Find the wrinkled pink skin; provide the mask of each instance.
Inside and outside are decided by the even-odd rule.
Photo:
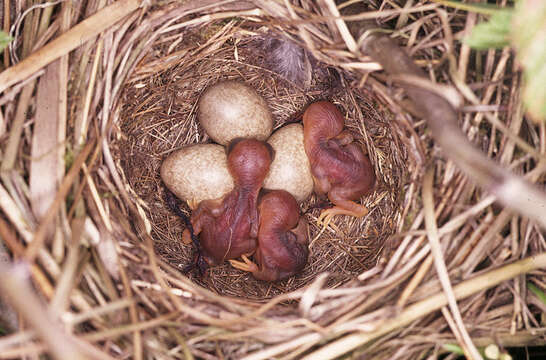
[[[265,142],[252,139],[234,140],[228,154],[228,168],[234,179],[235,187],[232,191],[219,199],[202,201],[192,215],[191,219],[194,232],[200,239],[201,255],[210,266],[221,264],[225,260],[237,258],[244,254],[250,254],[256,249],[258,232],[258,217],[257,202],[258,194],[268,171],[272,160],[272,150]]]
[[[353,202],[372,190],[375,182],[375,176],[370,160],[363,152],[360,146],[353,142],[353,137],[348,131],[344,131],[344,121],[343,116],[333,103],[322,101],[312,104],[308,107],[303,116],[304,130],[304,147],[309,160],[317,194],[328,194],[328,198],[338,208],[345,210],[346,214],[358,216],[361,206]]]
[[[293,275],[302,270],[307,262],[308,252],[307,222],[304,218],[300,218],[299,207],[293,196],[284,190],[274,190],[263,196],[259,205],[259,217],[258,246],[254,256],[258,269],[252,272],[254,277],[261,280],[272,281],[284,279]]]

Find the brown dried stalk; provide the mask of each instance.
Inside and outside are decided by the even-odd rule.
[[[444,96],[445,86],[440,90],[436,84],[429,81],[424,73],[392,39],[383,34],[371,34],[362,42],[362,51],[378,61],[389,75],[406,80],[400,84],[406,91],[410,98],[426,119],[436,141],[442,148],[445,154],[451,159],[477,183],[496,196],[499,201],[504,205],[535,221],[546,229],[546,218],[544,214],[546,207],[546,194],[528,182],[517,176],[495,163],[472,145],[463,134],[457,124],[457,111],[448,99]]]
[[[139,7],[141,2],[140,0],[121,0],[114,3],[98,12],[94,15],[83,21],[42,48],[34,52],[22,61],[6,70],[0,74],[0,93],[14,84],[27,78],[43,67],[60,57],[67,54],[89,40],[102,32],[124,17]]]
[[[328,345],[306,356],[303,360],[320,359],[333,359],[398,328],[408,325],[413,321],[442,307],[447,305],[447,297],[443,292],[429,297],[424,300],[409,306],[398,315],[379,324],[376,330],[348,335],[339,339]],[[521,274],[527,273],[540,268],[546,267],[546,253],[537,255],[486,273],[456,285],[453,289],[456,298],[461,299],[485,288],[491,287]],[[262,359],[262,357],[256,356],[250,356],[246,360],[253,360]]]
[[[1,292],[24,319],[29,324],[34,328],[38,336],[41,337],[48,346],[48,349],[55,358],[60,359],[86,359],[90,357],[106,359],[111,359],[108,355],[104,354],[100,355],[100,351],[70,335],[60,327],[52,312],[45,310],[43,305],[35,294],[27,280],[28,274],[25,268],[21,265],[10,266],[0,263],[0,273],[2,273],[2,280],[0,283],[0,288]]]

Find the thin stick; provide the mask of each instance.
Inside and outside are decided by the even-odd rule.
[[[89,119],[89,110],[91,106],[92,96],[94,92],[97,73],[102,53],[104,41],[100,39],[96,48],[90,78],[85,96],[84,106],[80,116],[77,117],[74,131],[75,135],[74,134],[75,145],[78,147],[84,144],[87,134]]]
[[[77,274],[80,251],[79,253],[80,239],[83,228],[83,221],[77,219],[73,221],[72,232],[72,240],[69,245],[68,254],[59,279],[57,279],[57,284],[53,298],[50,304],[51,309],[57,314],[61,314],[65,312],[69,306],[70,302],[70,295],[75,285],[75,281]]]
[[[24,87],[20,95],[14,120],[12,122],[8,141],[4,151],[0,169],[3,172],[13,169],[16,160],[19,153],[19,145],[22,138],[21,133],[22,135],[24,123],[27,117],[27,111],[35,87],[36,81],[32,81]],[[0,81],[0,87],[2,87],[2,83]],[[0,76],[1,79],[3,72]]]
[[[65,313],[62,317],[65,323],[71,325],[76,325],[86,321],[93,318],[97,319],[101,316],[115,311],[123,309],[129,306],[135,302],[131,299],[123,298],[119,300],[112,301],[105,305],[96,307],[81,313]]]
[[[136,331],[142,331],[148,329],[154,328],[169,321],[180,315],[177,311],[173,312],[170,312],[147,321],[140,321],[142,322],[127,325],[123,325],[119,327],[111,328],[99,332],[89,333],[82,335],[82,339],[85,339],[86,341],[95,342],[104,340],[124,335]]]
[[[10,5],[10,0],[4,0],[3,15],[4,22],[3,23],[3,28],[5,33],[9,35],[10,29],[11,9]],[[9,58],[10,60],[8,47],[7,46],[4,50],[3,58],[4,60],[4,64],[5,68],[9,68]]]
[[[120,276],[122,281],[124,292],[126,297],[132,301],[129,307],[129,313],[131,321],[134,325],[138,323],[138,313],[136,305],[133,299],[133,294],[130,282],[128,278],[127,273],[118,258],[120,272]],[[133,354],[134,359],[138,360],[142,360],[143,358],[142,333],[137,328],[133,333],[133,343],[134,347]]]

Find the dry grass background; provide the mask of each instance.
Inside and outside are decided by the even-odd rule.
[[[19,330],[0,338],[0,358],[35,357],[46,351],[56,358],[147,358],[260,359],[283,358],[333,359],[343,355],[349,358],[402,359],[435,357],[447,343],[459,343],[469,356],[475,345],[521,346],[544,343],[544,302],[540,298],[546,263],[544,234],[539,225],[494,201],[527,196],[525,187],[515,194],[500,186],[476,187],[472,160],[461,173],[455,153],[443,152],[431,125],[398,85],[416,80],[390,77],[360,49],[358,30],[364,23],[387,29],[434,83],[455,85],[460,99],[458,125],[473,144],[502,167],[543,187],[546,128],[525,118],[521,102],[521,76],[510,49],[474,52],[457,40],[477,22],[478,16],[427,1],[375,1],[341,20],[334,1],[164,1],[156,3],[122,0],[112,3],[92,1],[51,3],[25,13],[22,1],[6,1],[3,11],[19,31],[14,47],[4,53],[4,66],[23,60],[0,74],[0,143],[1,147],[0,236],[12,263],[1,263],[1,292],[21,316],[5,328],[18,326]],[[191,259],[191,250],[179,242],[182,224],[164,208],[158,170],[161,159],[182,144],[208,141],[195,119],[195,104],[202,90],[222,77],[244,79],[268,100],[278,126],[290,120],[313,99],[333,99],[347,116],[347,123],[368,150],[380,182],[373,194],[365,200],[373,211],[363,220],[336,218],[333,227],[320,235],[313,224],[310,263],[301,275],[277,284],[264,284],[226,266],[215,268],[207,281],[187,277],[179,271]],[[270,33],[291,39],[307,49],[314,60],[314,76],[309,90],[289,82],[273,71],[262,41]],[[449,275],[453,290],[441,286],[441,276]],[[439,278],[434,260],[446,266]],[[312,225],[319,209],[306,214]],[[302,210],[317,202],[312,198]]]

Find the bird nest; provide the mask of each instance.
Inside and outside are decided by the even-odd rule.
[[[255,280],[251,275],[234,269],[229,264],[213,267],[206,278],[196,277],[199,283],[222,294],[254,299],[265,299],[299,288],[313,280],[316,275],[326,271],[331,273],[327,286],[338,286],[375,265],[387,239],[394,233],[401,218],[403,185],[407,184],[407,153],[405,149],[392,115],[369,91],[359,86],[360,79],[349,72],[336,69],[325,63],[313,61],[311,83],[303,89],[276,71],[277,67],[271,60],[271,42],[263,37],[276,37],[267,27],[240,19],[212,21],[205,33],[200,27],[183,32],[183,40],[172,46],[160,39],[128,80],[122,94],[118,141],[112,141],[114,157],[120,159],[120,164],[129,185],[146,205],[145,212],[151,224],[155,251],[164,260],[181,271],[193,262],[193,246],[180,243],[184,223],[171,213],[163,200],[164,187],[159,176],[161,161],[171,152],[185,145],[210,141],[196,118],[196,107],[201,93],[209,86],[221,80],[234,79],[245,81],[259,92],[266,100],[273,114],[275,129],[294,121],[310,102],[322,99],[334,100],[347,116],[346,125],[367,148],[376,170],[378,181],[374,192],[363,199],[371,210],[369,215],[361,219],[339,216],[324,230],[315,224],[324,200],[314,197],[300,205],[310,224],[310,256],[308,264],[302,273],[285,281],[272,283]],[[186,53],[175,62],[170,53]]]
[[[8,358],[48,352],[57,357],[69,354],[94,358],[149,358],[260,359],[283,358],[333,359],[347,353],[376,359],[419,358],[449,351],[473,354],[474,346],[519,346],[544,343],[543,294],[546,244],[536,218],[523,217],[494,201],[511,199],[497,182],[524,178],[534,183],[544,183],[545,129],[525,118],[521,109],[521,75],[513,70],[510,51],[481,54],[454,45],[454,36],[472,24],[466,13],[432,3],[409,2],[405,9],[387,1],[368,8],[335,5],[334,1],[164,1],[153,5],[135,0],[121,0],[104,8],[98,2],[64,3],[53,12],[38,8],[11,21],[26,24],[9,50],[11,61],[23,60],[0,74],[0,123],[10,130],[2,135],[2,186],[0,190],[0,261],[6,280],[0,286],[8,303],[0,306],[0,315],[9,315],[14,307],[23,321],[13,317],[0,330],[25,332],[0,337],[0,357]],[[195,117],[198,98],[206,87],[226,78],[244,81],[266,99],[277,128],[296,120],[310,102],[325,99],[334,102],[346,118],[345,124],[369,155],[378,181],[372,193],[360,199],[371,211],[361,219],[338,215],[325,230],[315,224],[323,201],[314,195],[300,206],[310,225],[310,258],[302,274],[274,283],[260,281],[226,264],[211,268],[206,278],[183,271],[193,258],[193,247],[180,241],[184,223],[166,207],[159,171],[161,161],[171,152],[187,144],[211,142]],[[304,74],[296,81],[279,68],[274,46],[285,40],[304,49]],[[382,55],[396,60],[402,46],[427,73],[420,81],[398,75],[375,48],[393,50]],[[397,29],[391,37],[362,31],[367,28]],[[453,124],[441,109],[452,108],[462,93]],[[44,312],[36,292],[49,301],[51,312]],[[34,289],[21,279],[21,272],[30,276]],[[520,194],[534,194],[524,182]],[[456,83],[458,91],[436,85]],[[16,258],[29,267],[11,265]],[[491,169],[493,177],[480,176]]]

